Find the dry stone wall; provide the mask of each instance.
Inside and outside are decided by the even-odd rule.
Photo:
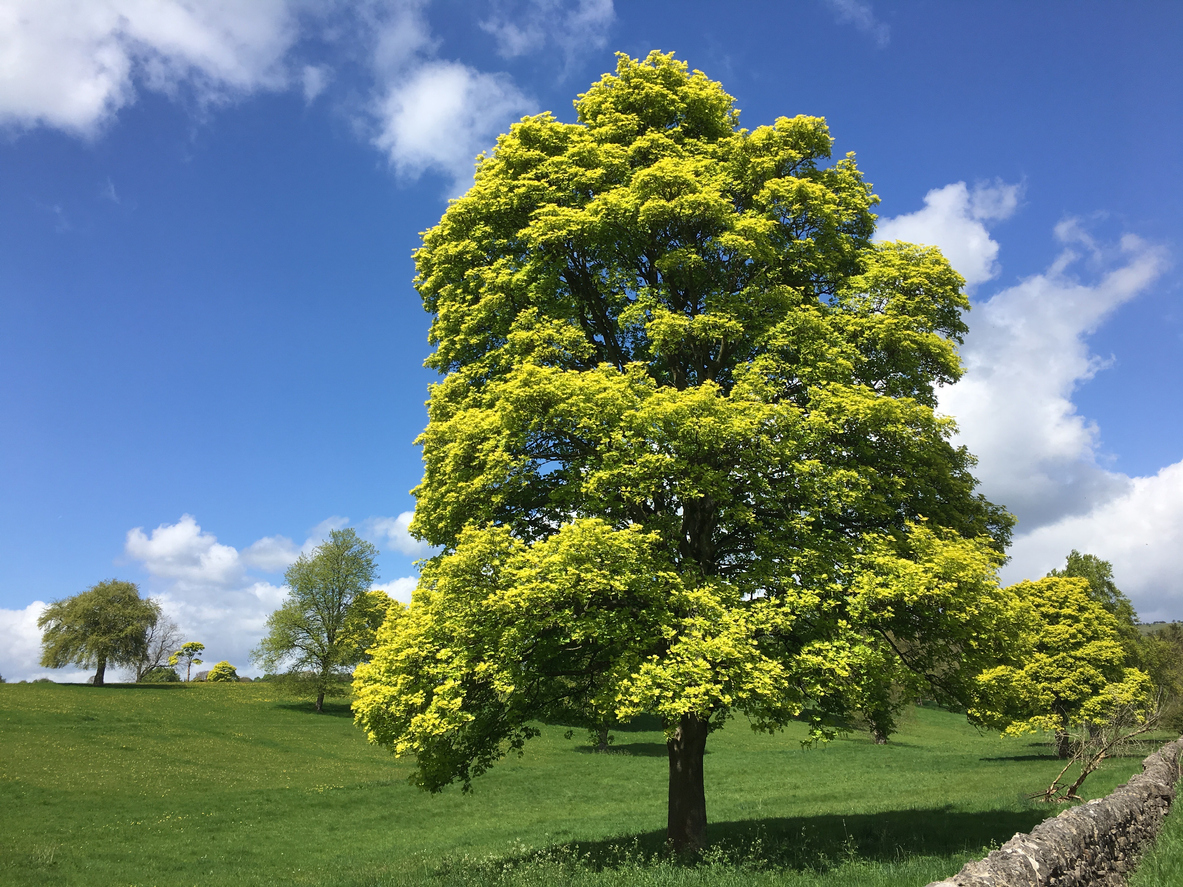
[[[1167,745],[1143,761],[1143,772],[1105,798],[1082,804],[1038,825],[1030,834],[1018,834],[983,860],[969,863],[954,877],[932,884],[928,887],[1124,887],[1141,854],[1157,835],[1175,796],[1183,747],[1183,738]]]

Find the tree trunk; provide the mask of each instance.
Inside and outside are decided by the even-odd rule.
[[[882,745],[888,743],[888,736],[878,725],[873,725],[870,730],[873,740],[876,745]]]
[[[94,680],[94,686],[103,686],[106,664],[106,656],[101,656],[98,658],[96,674]]]
[[[315,706],[315,710],[318,712],[323,712],[323,702],[325,693],[322,689],[318,693]]]
[[[702,850],[706,841],[706,815],[703,765],[708,727],[707,723],[691,714],[681,716],[679,725],[667,742],[669,766],[667,845],[678,854],[695,854]]]
[[[610,736],[609,731],[609,722],[605,719],[596,729],[596,752],[601,753],[607,753],[609,749]]]
[[[1055,732],[1055,744],[1057,757],[1061,759],[1067,759],[1073,757],[1073,751],[1071,737],[1067,730],[1060,729]]]

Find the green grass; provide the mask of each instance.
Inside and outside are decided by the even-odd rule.
[[[756,735],[740,720],[710,738],[706,763],[711,849],[696,867],[663,858],[666,764],[662,734],[651,730],[618,730],[615,753],[592,755],[580,735],[567,741],[564,727],[544,727],[542,737],[477,781],[473,793],[424,794],[405,783],[410,767],[365,742],[342,703],[328,703],[325,716],[267,684],[119,686],[0,685],[0,883],[7,885],[375,885],[710,885],[925,885],[1058,810],[1029,803],[1024,796],[1047,785],[1059,768],[1045,744],[978,734],[959,716],[934,709],[915,709],[887,747],[855,735],[805,751],[799,724],[776,736]],[[1090,796],[1103,796],[1140,767],[1137,758],[1112,761],[1085,784]]]
[[[1147,853],[1141,861],[1136,872],[1129,879],[1129,887],[1159,887],[1183,884],[1183,804],[1176,803],[1164,822],[1163,829],[1154,845]]]

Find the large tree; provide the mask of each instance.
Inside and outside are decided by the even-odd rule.
[[[823,119],[802,116],[746,131],[723,87],[668,55],[654,53],[640,62],[626,58],[578,99],[576,124],[543,114],[521,120],[478,163],[474,184],[423,237],[416,285],[433,320],[429,364],[445,376],[431,390],[413,532],[441,550],[426,562],[411,607],[386,621],[370,662],[355,671],[355,713],[372,739],[417,758],[416,781],[429,790],[472,778],[535,733],[531,719],[577,710],[583,723],[652,712],[665,723],[670,765],[668,839],[677,851],[701,848],[706,826],[703,757],[708,734],[740,712],[758,729],[777,729],[807,707],[819,716],[848,709],[868,652],[889,652],[944,694],[965,695],[974,669],[993,658],[1007,603],[993,575],[1012,520],[974,492],[971,455],[950,443],[953,423],[935,412],[936,386],[960,377],[956,345],[965,330],[963,282],[935,248],[872,241],[875,198],[850,155],[831,164],[831,139]]]
[[[316,695],[316,711],[322,711],[325,693],[346,669],[359,662],[365,652],[358,642],[358,635],[375,616],[374,598],[370,593],[377,571],[374,561],[378,553],[374,546],[358,537],[353,528],[331,531],[328,539],[309,554],[303,554],[286,570],[285,577],[290,593],[284,604],[267,619],[268,633],[251,654],[252,660],[271,672],[285,663],[292,672],[310,675]],[[379,622],[385,612],[377,613]]]
[[[156,625],[161,613],[159,605],[151,599],[142,599],[135,583],[111,579],[98,583],[80,594],[51,603],[38,619],[38,625],[43,631],[41,665],[59,669],[71,664],[96,668],[94,686],[102,686],[107,665],[133,667],[148,654],[148,632]]]

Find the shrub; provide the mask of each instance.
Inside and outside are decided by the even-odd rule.
[[[210,682],[238,682],[238,677],[236,668],[227,661],[223,660],[212,667],[205,679]]]
[[[179,675],[175,669],[167,666],[159,666],[148,671],[141,677],[140,682],[149,683],[180,682]]]

